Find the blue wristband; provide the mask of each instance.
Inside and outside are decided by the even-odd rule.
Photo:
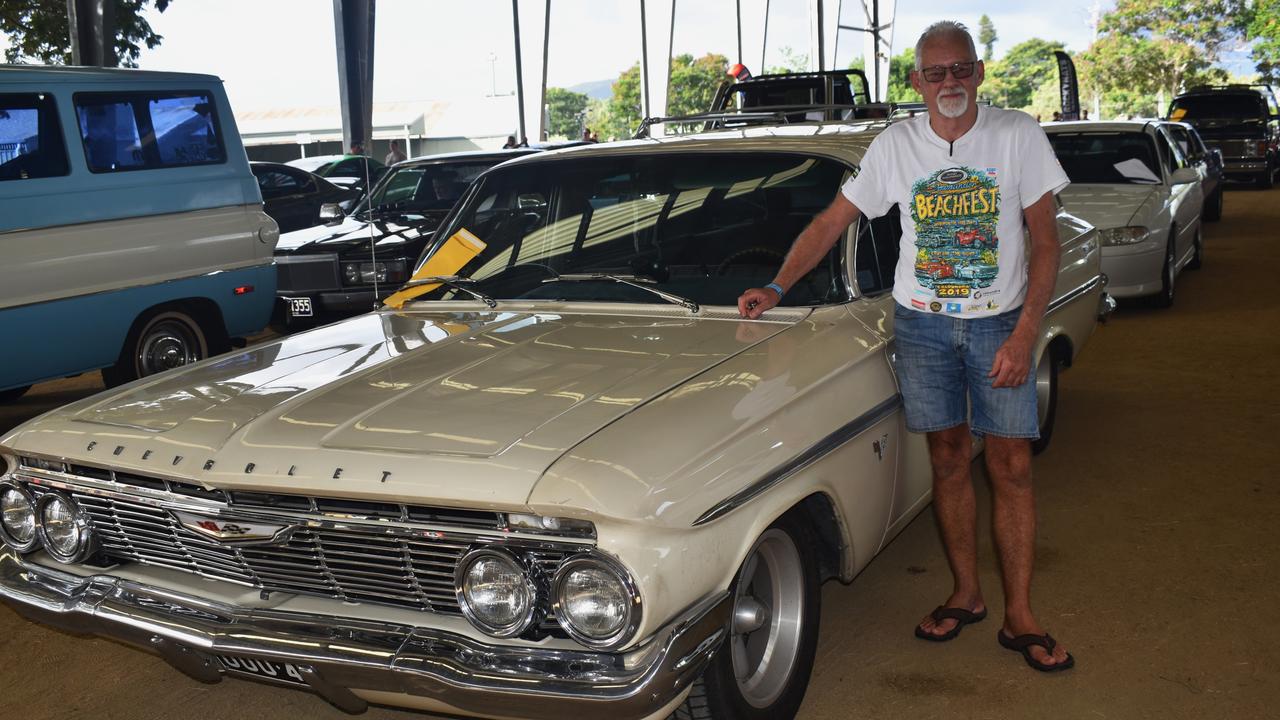
[[[771,283],[764,285],[765,288],[773,290],[778,296],[779,302],[784,295],[784,290],[780,285],[771,282]]]

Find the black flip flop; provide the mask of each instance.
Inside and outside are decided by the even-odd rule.
[[[987,608],[975,613],[963,608],[939,606],[929,615],[936,623],[946,619],[956,620],[957,624],[949,631],[940,635],[933,634],[925,630],[918,624],[915,629],[915,637],[935,642],[943,642],[951,640],[958,636],[964,626],[982,621],[987,617]]]
[[[1028,665],[1041,672],[1055,672],[1069,669],[1074,666],[1074,657],[1069,653],[1064,661],[1052,664],[1047,664],[1039,661],[1030,653],[1030,648],[1038,646],[1045,649],[1050,656],[1056,646],[1056,641],[1049,635],[1026,634],[1015,637],[1008,637],[1002,628],[997,634],[999,644],[1004,648],[1021,653]]]

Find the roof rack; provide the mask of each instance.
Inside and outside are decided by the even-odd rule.
[[[761,106],[740,110],[700,113],[686,116],[650,117],[643,119],[633,138],[638,140],[649,136],[649,130],[653,125],[670,124],[704,123],[704,131],[726,126],[730,123],[745,125],[750,124],[792,124],[791,116],[803,113],[816,112],[824,113],[824,120],[807,119],[798,122],[824,122],[826,113],[832,111],[850,111],[851,120],[874,119],[887,119],[892,113],[894,106],[888,103],[867,104],[804,104],[777,106]],[[871,115],[866,111],[876,111]]]

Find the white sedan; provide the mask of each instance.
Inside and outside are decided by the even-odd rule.
[[[1201,215],[1204,201],[1200,175],[1168,135],[1167,122],[1153,121],[1050,123],[1044,126],[1057,155],[1072,184],[1058,196],[1068,211],[1098,227],[1102,248],[1102,268],[1108,279],[1107,292],[1117,298],[1151,296],[1159,306],[1172,306],[1177,276],[1184,269],[1199,269],[1203,254]]]

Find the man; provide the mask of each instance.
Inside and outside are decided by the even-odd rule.
[[[993,492],[994,526],[1006,602],[999,644],[1022,654],[1028,664],[1041,671],[1066,670],[1075,660],[1046,633],[1033,616],[1030,601],[1035,525],[1029,442],[1039,435],[1031,352],[1057,276],[1059,255],[1054,194],[1068,184],[1046,137],[1034,119],[1022,113],[978,106],[975,100],[985,69],[963,24],[942,21],[929,27],[917,42],[912,84],[923,97],[928,112],[892,125],[871,143],[858,173],[798,237],[773,283],[746,291],[739,299],[740,314],[752,320],[779,303],[789,288],[815,266],[858,215],[880,216],[898,204],[904,229],[894,289],[898,371],[908,430],[927,434],[933,473],[934,507],[954,581],[953,593],[914,629],[919,638],[944,642],[987,615],[977,571],[975,495],[970,475],[971,432],[985,437],[985,459]],[[1031,237],[1028,255],[1021,238],[1024,220]]]
[[[502,149],[510,149],[515,148],[519,146],[514,135],[509,135],[506,140],[506,141],[502,147]]]
[[[403,151],[399,140],[392,140],[390,144],[390,152],[384,157],[384,165],[389,166],[393,165],[406,159],[406,155]]]

